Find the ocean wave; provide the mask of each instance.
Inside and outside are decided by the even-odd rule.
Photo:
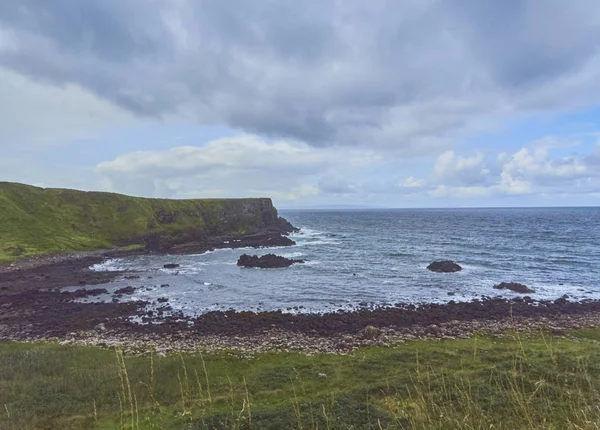
[[[316,239],[316,240],[297,242],[296,246],[301,247],[308,246],[329,245],[335,245],[340,244],[340,241],[332,239]]]
[[[395,252],[388,255],[391,257],[413,257],[416,255],[412,253],[400,252]]]
[[[281,256],[285,258],[296,258],[301,257],[305,255],[305,253],[299,252],[293,252],[289,253],[284,253],[278,254]]]
[[[89,267],[90,270],[98,272],[111,271],[125,271],[129,269],[122,264],[124,260],[120,259],[109,259],[103,262],[95,264]]]
[[[295,237],[308,237],[321,236],[327,234],[326,232],[321,231],[308,228],[304,227],[300,227],[300,231],[292,233],[290,236]]]
[[[311,266],[323,264],[322,263],[321,261],[313,260],[308,260],[304,262],[303,265],[307,266]],[[295,267],[299,267],[302,265],[299,265]]]

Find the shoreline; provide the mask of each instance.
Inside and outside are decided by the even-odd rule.
[[[148,333],[137,333],[132,331],[110,330],[100,326],[94,330],[68,333],[63,337],[39,335],[30,337],[22,337],[17,334],[5,332],[0,324],[0,341],[34,343],[55,343],[68,346],[89,346],[121,350],[124,354],[142,356],[152,353],[162,356],[172,353],[192,353],[200,351],[207,353],[229,353],[240,354],[244,358],[254,358],[253,354],[270,353],[298,353],[306,355],[324,354],[347,355],[362,347],[399,347],[406,342],[417,341],[438,341],[464,339],[482,336],[501,339],[506,338],[513,339],[518,336],[524,339],[546,333],[558,338],[567,338],[573,330],[600,328],[600,312],[575,315],[559,315],[552,318],[542,317],[518,317],[493,320],[451,321],[437,325],[415,325],[408,327],[378,327],[368,326],[355,333],[337,333],[326,336],[274,328],[261,332],[235,335],[203,335],[185,329],[168,332]]]
[[[527,296],[511,299],[489,298],[467,302],[432,303],[419,305],[399,303],[390,307],[358,308],[320,314],[302,313],[235,311],[212,311],[193,318],[180,315],[161,315],[146,309],[147,302],[83,303],[73,301],[89,294],[85,287],[110,282],[116,278],[129,275],[135,276],[135,272],[93,272],[89,267],[106,259],[144,254],[138,251],[123,251],[114,249],[53,256],[39,257],[11,265],[0,265],[0,340],[26,341],[53,341],[70,344],[126,347],[134,353],[153,349],[162,351],[211,350],[243,350],[251,352],[296,350],[305,353],[346,353],[361,346],[398,344],[413,339],[445,339],[468,337],[479,332],[500,337],[511,331],[549,330],[556,333],[579,328],[600,327],[600,300],[570,302],[565,297],[552,301],[534,300]],[[78,285],[82,288],[74,292],[61,292],[62,287]],[[231,247],[232,241],[223,242],[221,247]],[[248,240],[234,243],[248,247]]]

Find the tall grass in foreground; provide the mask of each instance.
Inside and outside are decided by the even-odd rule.
[[[351,356],[305,356],[294,354],[260,354],[250,361],[228,354],[204,356],[200,353],[183,355],[130,357],[118,351],[48,345],[0,344],[0,429],[46,428],[51,429],[200,429],[209,428],[254,429],[392,429],[599,429],[600,422],[600,330],[576,332],[568,339],[540,335],[523,341],[517,334],[513,339],[474,338],[465,340],[412,342],[395,348],[371,348],[357,351]]]

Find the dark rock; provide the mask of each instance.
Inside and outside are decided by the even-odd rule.
[[[450,296],[454,296],[455,294],[455,292],[447,292],[447,295]]]
[[[128,295],[133,294],[134,290],[135,291],[134,287],[130,286],[128,286],[123,288],[122,288],[115,291],[114,294],[117,295]]]
[[[82,298],[90,296],[97,296],[103,294],[108,294],[108,290],[99,288],[94,288],[96,289],[79,289],[75,291],[69,293],[67,292],[62,293],[71,296],[69,297],[78,298]]]
[[[452,261],[446,260],[441,261],[437,261],[430,264],[427,268],[431,271],[439,273],[451,273],[461,271],[462,267]]]
[[[168,284],[161,284],[160,287],[163,288],[171,286]]]
[[[503,283],[497,285],[492,288],[497,289],[507,289],[522,294],[535,293],[535,290],[531,289],[525,285],[518,283],[511,282],[507,283],[508,282],[501,282]]]
[[[238,266],[246,267],[259,268],[279,268],[288,267],[295,263],[304,263],[304,260],[298,260],[288,259],[284,257],[272,254],[268,254],[261,256],[251,256],[247,254],[243,254],[239,259],[237,263]]]
[[[275,222],[275,228],[277,232],[284,234],[289,234],[291,233],[300,231],[300,229],[293,226],[290,222],[285,219],[279,216]]]
[[[164,303],[168,302],[168,298],[164,297],[161,297],[157,299],[157,302],[160,303]]]
[[[179,266],[181,265],[174,263],[167,263],[169,264],[164,264],[163,268],[169,269],[173,269],[181,267]]]
[[[127,275],[129,276],[125,276],[124,279],[132,280],[133,279],[139,279],[140,277],[140,275]]]

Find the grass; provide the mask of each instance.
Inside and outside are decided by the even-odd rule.
[[[539,334],[524,341],[517,337],[500,339],[486,337],[444,341],[415,341],[392,348],[369,348],[359,350],[349,356],[319,355],[311,357],[292,353],[263,353],[249,360],[232,353],[214,355],[190,354],[159,357],[153,354],[142,357],[125,356],[119,351],[87,347],[70,347],[53,344],[0,343],[0,429],[202,429],[206,428],[387,429],[395,428],[414,429],[600,429],[600,329],[573,332],[568,339]]]
[[[62,189],[44,189],[22,184],[0,182],[0,261],[9,261],[22,257],[61,252],[89,250],[117,246],[144,245],[144,237],[153,234],[161,234],[164,242],[181,243],[194,236],[228,233],[241,233],[258,229],[275,220],[277,213],[269,199],[200,199],[184,200],[150,199],[98,192],[86,192]]]

